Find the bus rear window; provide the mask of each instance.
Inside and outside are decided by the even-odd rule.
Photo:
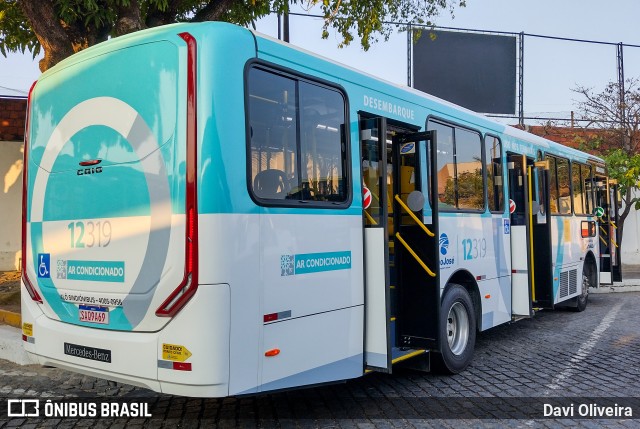
[[[248,132],[250,160],[249,171],[249,186],[256,200],[262,204],[284,205],[313,202],[323,205],[327,203],[343,203],[347,201],[346,136],[345,129],[346,119],[345,98],[338,90],[291,76],[253,67],[248,72]]]

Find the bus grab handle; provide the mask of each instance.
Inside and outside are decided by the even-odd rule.
[[[396,237],[406,249],[422,267],[427,273],[428,275],[432,277],[436,277],[436,274],[430,270],[427,266],[421,259],[410,247],[406,242],[400,235],[401,234],[397,233],[395,235]]]

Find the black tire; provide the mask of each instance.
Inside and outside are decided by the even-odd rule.
[[[582,292],[580,296],[576,297],[576,306],[571,308],[577,312],[581,312],[585,310],[588,303],[589,287],[595,287],[594,281],[595,270],[593,264],[589,262],[585,262],[583,269],[582,278]]]
[[[469,294],[463,286],[456,284],[449,284],[442,300],[440,319],[440,351],[433,354],[434,369],[444,373],[455,374],[464,370],[472,360],[474,351],[476,335],[476,318],[473,303]]]

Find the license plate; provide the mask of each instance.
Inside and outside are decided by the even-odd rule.
[[[109,311],[107,307],[80,305],[79,308],[79,319],[81,322],[85,322],[101,324],[109,324]]]

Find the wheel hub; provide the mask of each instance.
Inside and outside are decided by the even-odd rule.
[[[465,307],[462,303],[456,301],[449,310],[447,318],[447,338],[449,348],[454,355],[459,355],[463,353],[467,344],[469,336],[469,317]]]

